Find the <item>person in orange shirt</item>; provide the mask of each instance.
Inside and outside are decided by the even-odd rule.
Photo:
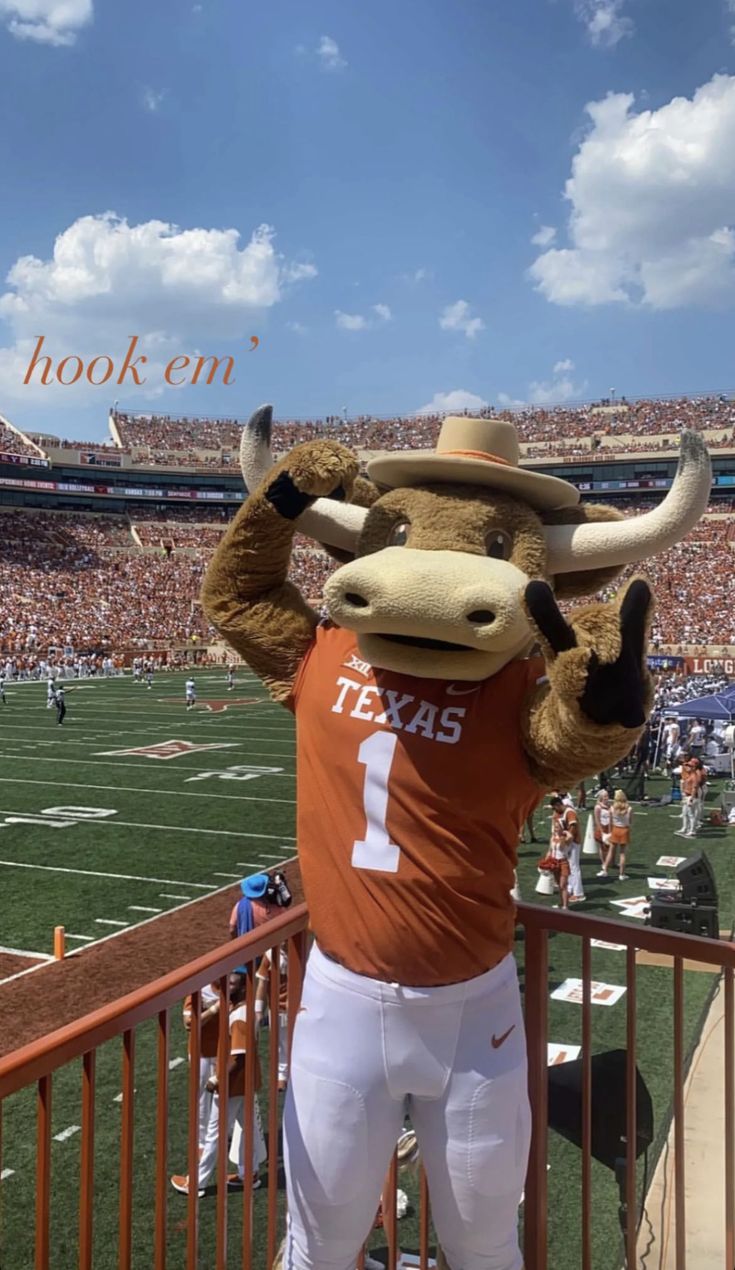
[[[235,973],[230,976],[230,1009],[229,1022],[230,1048],[227,1070],[226,1114],[229,1137],[237,1127],[239,1131],[239,1156],[237,1173],[227,1177],[228,1187],[243,1187],[245,1180],[244,1144],[245,1137],[243,1124],[247,1041],[246,1009],[245,1004],[246,981],[243,975]],[[219,1122],[222,1097],[216,1072],[209,1077],[206,1087],[213,1099],[198,1169],[198,1188],[200,1197],[216,1168],[219,1145]],[[261,1072],[256,1050],[253,1156],[251,1176],[253,1190],[260,1186],[259,1168],[267,1156],[256,1092],[261,1086]],[[173,1175],[170,1181],[174,1189],[184,1194],[189,1193],[189,1178],[185,1175]]]
[[[692,838],[696,837],[697,821],[697,802],[700,782],[695,760],[688,759],[682,765],[681,770],[680,783],[682,799],[682,824],[680,829],[675,831],[677,835]]]

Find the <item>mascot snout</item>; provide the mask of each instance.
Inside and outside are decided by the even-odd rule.
[[[522,606],[522,595],[529,578],[513,563],[449,551],[429,551],[390,546],[345,565],[330,577],[324,592],[329,615],[335,623],[356,633],[360,649],[371,664],[388,669],[416,674],[419,661],[426,660],[425,676],[432,678],[482,679],[532,642],[532,634]]]

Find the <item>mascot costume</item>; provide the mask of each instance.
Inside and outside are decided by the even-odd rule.
[[[208,619],[296,718],[298,855],[314,938],[294,1035],[284,1126],[289,1218],[284,1255],[285,1270],[352,1270],[376,1215],[387,1167],[408,1114],[425,1160],[436,1233],[452,1270],[521,1270],[516,1222],[531,1138],[524,1028],[514,957],[514,865],[522,825],[545,793],[610,767],[629,752],[643,727],[653,694],[645,662],[652,598],[647,582],[636,578],[611,603],[589,603],[565,619],[555,601],[596,593],[631,562],[641,561],[679,541],[704,513],[711,483],[709,456],[699,434],[683,432],[677,478],[657,509],[628,519],[608,506],[581,505],[575,486],[521,467],[515,426],[501,419],[446,418],[435,450],[385,453],[370,460],[364,480],[353,452],[329,438],[302,443],[275,463],[271,460],[271,407],[262,407],[244,429],[241,458],[249,496],[226,533],[208,569],[201,596]],[[321,622],[287,576],[296,531],[325,546],[341,563],[324,588],[328,619]]]

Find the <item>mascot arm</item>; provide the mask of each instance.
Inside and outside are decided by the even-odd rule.
[[[636,578],[612,603],[588,605],[575,613],[569,622],[561,615],[549,585],[536,580],[528,585],[525,594],[526,610],[545,654],[548,682],[528,700],[523,721],[524,743],[533,774],[545,788],[568,788],[581,779],[609,767],[628,753],[644,727],[652,699],[652,685],[646,666],[646,643],[652,607],[652,594],[646,582]]]
[[[319,440],[300,445],[275,465],[243,505],[222,539],[208,567],[201,593],[202,606],[210,622],[253,670],[265,680],[275,698],[284,699],[290,691],[300,663],[313,638],[318,618],[287,577],[297,519],[318,497],[349,498],[358,469],[357,460],[349,450],[335,442]]]

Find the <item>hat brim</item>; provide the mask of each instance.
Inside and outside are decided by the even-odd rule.
[[[580,500],[580,492],[574,486],[560,478],[480,459],[442,455],[432,451],[403,451],[377,456],[369,461],[367,467],[368,477],[378,485],[390,488],[410,487],[428,483],[458,483],[470,485],[480,485],[517,495],[536,510],[552,510],[577,505]]]

